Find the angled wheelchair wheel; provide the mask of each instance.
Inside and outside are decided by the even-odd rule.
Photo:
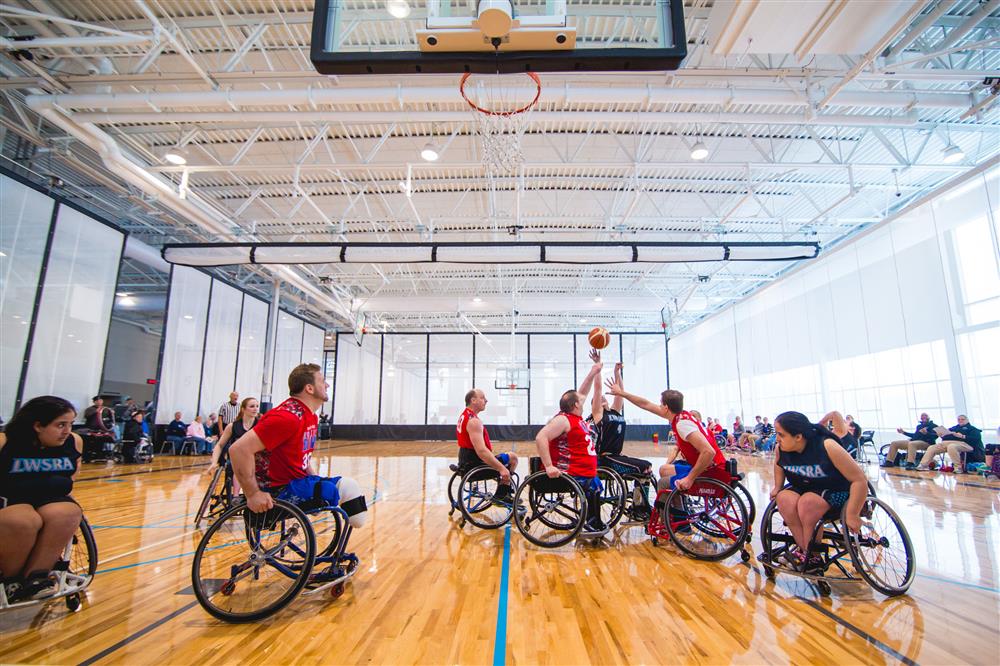
[[[196,514],[195,526],[199,527],[203,521],[210,522],[220,515],[232,505],[232,483],[231,474],[225,465],[220,465],[215,471]]]
[[[453,473],[449,480],[447,489],[449,504],[449,516],[453,514],[458,507],[458,504],[456,498],[458,485],[461,481],[462,475],[457,465],[451,465],[450,468],[453,472]]]
[[[215,617],[228,622],[246,622],[258,620],[273,614],[291,602],[306,584],[312,569],[316,552],[315,535],[309,520],[298,507],[276,499],[272,510],[256,514],[241,503],[224,512],[207,531],[196,549],[192,566],[192,585],[197,599],[204,609]]]
[[[683,552],[697,559],[714,561],[724,559],[742,549],[747,539],[749,526],[746,507],[733,489],[728,485],[711,478],[698,478],[688,492],[681,492],[675,489],[668,497],[662,510],[664,523],[673,542]]]
[[[503,496],[499,472],[484,464],[469,471],[462,478],[457,493],[459,508],[467,521],[482,529],[495,529],[507,523],[513,514],[514,500],[513,488]]]
[[[754,501],[747,488],[741,482],[737,482],[731,485],[743,502],[747,510],[748,518],[748,524],[752,529],[752,527],[756,520],[757,515]]]
[[[514,513],[515,524],[522,535],[534,544],[543,547],[556,547],[566,544],[578,535],[586,519],[587,511],[587,501],[582,489],[576,481],[566,475],[550,479],[543,470],[528,476],[515,495],[515,506],[519,508]]]
[[[763,550],[763,555],[768,561],[776,563],[780,562],[781,556],[796,546],[794,537],[777,508],[777,503],[773,499],[767,506],[763,512],[760,527],[760,537]]]
[[[861,531],[857,534],[851,534],[846,526],[845,506],[841,515],[841,526],[855,569],[874,589],[888,596],[897,596],[905,593],[912,583],[915,575],[915,560],[913,546],[907,531],[895,511],[885,502],[874,497],[868,497],[862,510]]]
[[[614,527],[621,519],[625,510],[626,500],[628,492],[624,479],[614,469],[599,467],[597,473],[598,478],[602,486],[598,499],[600,506],[600,516],[602,521],[609,529]]]

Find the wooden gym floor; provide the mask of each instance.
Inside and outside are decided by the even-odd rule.
[[[206,457],[162,457],[145,466],[84,465],[74,492],[95,529],[101,561],[82,611],[71,615],[61,601],[0,614],[0,663],[106,663],[161,664],[267,663],[476,664],[851,663],[996,664],[1000,636],[1000,485],[971,476],[927,475],[867,467],[880,496],[894,506],[906,524],[918,555],[918,575],[908,595],[889,600],[862,584],[835,584],[832,596],[824,598],[804,579],[780,575],[768,583],[756,562],[746,565],[737,556],[720,563],[695,562],[667,545],[653,547],[639,527],[620,528],[601,545],[570,545],[550,552],[533,547],[514,530],[483,531],[459,527],[447,514],[446,486],[455,444],[427,442],[384,443],[325,441],[315,456],[322,472],[356,477],[372,499],[368,526],[355,533],[351,545],[363,562],[341,599],[301,597],[275,616],[254,625],[226,625],[203,612],[191,592],[191,559],[202,532],[191,525],[206,482]],[[771,477],[767,460],[741,456],[740,463],[761,512],[764,508]],[[632,442],[625,451],[661,463],[667,452],[664,447]],[[526,457],[534,446],[520,443],[514,449]]]

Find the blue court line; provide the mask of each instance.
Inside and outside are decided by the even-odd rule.
[[[996,588],[969,583],[947,578],[935,576],[923,573],[917,572],[917,577],[925,578],[931,580],[947,583],[958,586],[1000,594],[1000,589]]]
[[[493,659],[493,666],[504,666],[506,658],[507,611],[509,579],[511,527],[509,523],[505,529],[503,555],[500,585],[500,591],[498,600]]]

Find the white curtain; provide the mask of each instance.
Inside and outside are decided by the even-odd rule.
[[[209,293],[212,285],[211,277],[194,268],[173,266],[165,329],[164,348],[156,410],[156,422],[167,423],[171,421],[175,412],[180,411],[184,422],[190,422],[196,414],[202,362]]]
[[[124,237],[122,233],[67,206],[60,206],[57,216],[55,232],[47,266],[23,394],[24,401],[39,395],[52,394],[68,399],[82,412],[100,388],[101,375]]]
[[[9,420],[12,415],[18,389],[46,242],[50,227],[53,203],[50,198],[15,180],[0,175],[0,283],[0,327],[3,333],[0,337],[0,417]]]

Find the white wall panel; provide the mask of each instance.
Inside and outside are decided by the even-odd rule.
[[[356,345],[350,335],[340,335],[338,341],[336,378],[333,423],[349,425],[378,424],[378,418],[381,346],[383,337],[374,333],[364,336],[362,348]]]
[[[213,279],[212,282],[205,348],[204,366],[202,376],[199,412],[203,417],[214,411],[224,402],[228,400],[228,394],[234,390],[237,365],[237,353],[240,331],[242,300],[242,292],[222,282]]]
[[[239,347],[235,389],[240,395],[241,400],[247,397],[260,399],[263,380],[264,359],[269,303],[245,294],[243,298],[242,321],[240,330]]]
[[[458,417],[464,408],[464,395],[473,387],[473,336],[469,334],[455,334],[437,335],[431,334],[430,339],[428,402],[428,424],[450,424],[457,423]],[[475,388],[483,389],[489,401],[495,401],[498,395],[493,386],[493,377],[477,377]],[[490,408],[488,404],[487,413],[484,417],[488,420]]]
[[[301,363],[312,363],[323,366],[323,351],[325,335],[324,330],[311,324],[305,324],[304,327]],[[332,382],[332,376],[327,379]]]
[[[295,316],[280,311],[278,319],[272,379],[272,402],[276,405],[283,401],[288,395],[288,384],[287,379],[292,370],[300,363],[302,351],[303,321]]]
[[[164,347],[156,409],[156,422],[161,423],[171,422],[175,411],[180,411],[185,422],[192,421],[197,409],[198,393],[196,389],[200,381],[209,292],[212,280],[210,276],[194,268],[179,266],[173,266],[165,330]]]
[[[24,356],[51,219],[53,204],[52,199],[19,182],[0,175],[0,253],[0,328],[0,416],[7,420],[12,416],[23,365]]]
[[[531,421],[536,424],[544,424],[559,411],[558,404],[562,393],[570,388],[574,388],[574,374],[573,335],[568,333],[556,335],[531,335],[531,367],[530,372],[531,394]],[[613,370],[613,361],[604,364],[605,377],[610,377]]]
[[[422,425],[425,419],[425,400],[427,389],[427,337],[423,335],[386,335],[383,356],[381,424]]]
[[[124,237],[122,233],[67,206],[60,206],[42,292],[23,394],[24,401],[38,395],[55,394],[70,400],[81,414],[99,388],[117,277]]]

